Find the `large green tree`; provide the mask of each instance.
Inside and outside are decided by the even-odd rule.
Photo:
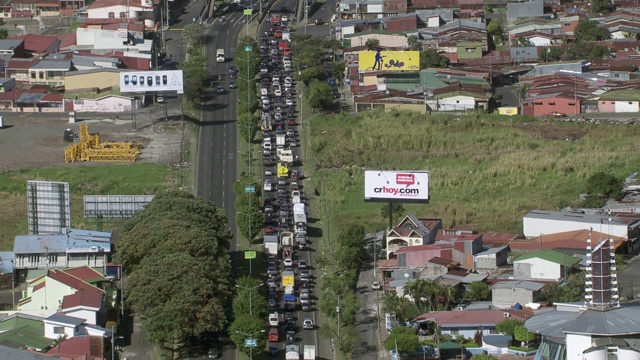
[[[268,314],[267,302],[261,291],[264,287],[260,287],[261,281],[260,279],[245,276],[238,279],[237,293],[233,301],[233,312],[236,318],[237,317],[244,314],[252,314],[256,317],[261,318],[266,318]]]
[[[421,52],[420,57],[420,65],[421,69],[431,68],[444,68],[448,67],[450,62],[448,58],[439,54],[436,50],[428,49]]]
[[[258,343],[256,347],[254,347],[252,351],[253,355],[257,355],[264,351],[266,346],[265,327],[265,319],[247,313],[247,314],[237,316],[229,329],[229,334],[232,340],[236,345],[236,347],[246,354],[250,354],[250,349],[244,345],[246,339],[250,337],[258,339]]]
[[[204,26],[197,23],[190,23],[185,25],[182,32],[182,35],[185,40],[188,47],[197,47],[201,46],[204,34]]]
[[[499,333],[506,335],[509,335],[514,336],[515,334],[516,328],[522,325],[522,322],[519,320],[511,318],[507,318],[497,323],[496,324],[495,330]]]
[[[370,38],[366,40],[365,45],[369,51],[376,51],[380,46],[380,40],[372,38]]]
[[[587,180],[586,189],[589,194],[602,195],[608,198],[617,199],[621,198],[624,185],[623,181],[610,173],[598,172],[591,175]]]
[[[193,337],[206,333],[225,330],[228,314],[225,309],[232,292],[229,280],[230,267],[229,262],[212,263],[185,253],[171,253],[169,254],[158,254],[145,257],[138,268],[127,279],[125,292],[127,302],[144,320],[144,326],[148,335],[147,339],[157,345],[173,346]]]
[[[596,20],[591,20],[587,18],[583,18],[579,20],[579,21],[574,30],[575,37],[580,42],[600,41],[610,38],[610,34],[608,30],[600,25],[600,23]]]
[[[310,84],[307,91],[304,94],[310,106],[314,109],[323,109],[329,107],[333,100],[332,89],[330,85],[325,81],[314,80]]]
[[[409,327],[399,326],[395,326],[392,330],[388,337],[384,341],[384,346],[386,350],[397,349],[401,353],[410,352],[415,350],[420,344],[420,342],[415,329]]]
[[[115,260],[122,265],[128,273],[134,272],[144,257],[156,254],[165,254],[177,252],[186,252],[193,256],[205,258],[209,261],[226,261],[224,250],[229,249],[229,244],[232,234],[227,224],[227,220],[223,211],[212,203],[200,197],[195,197],[189,193],[178,191],[172,191],[156,195],[151,203],[146,206],[144,210],[137,213],[124,225],[120,235],[115,240],[116,253]]]
[[[615,9],[615,8],[611,3],[609,0],[592,0],[591,2],[592,10],[597,13],[601,13],[605,14]]]
[[[477,281],[470,284],[465,292],[463,296],[465,300],[476,301],[480,301],[489,299],[490,293],[490,289],[489,285],[481,281]]]

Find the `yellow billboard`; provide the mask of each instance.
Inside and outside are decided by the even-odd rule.
[[[499,115],[503,115],[510,116],[517,115],[519,111],[518,107],[499,107],[498,110]]]
[[[420,71],[420,51],[393,51],[382,49],[375,51],[363,51],[359,52],[359,59],[358,68],[359,72],[376,71]]]

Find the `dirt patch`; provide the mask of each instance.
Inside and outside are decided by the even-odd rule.
[[[519,130],[535,138],[555,140],[575,140],[582,139],[588,132],[584,130],[574,127],[561,126],[561,124],[550,122],[535,122],[531,123],[524,123],[516,126]]]
[[[65,129],[72,128],[77,134],[79,130],[79,123],[71,124],[59,114],[9,114],[4,117],[6,126],[0,130],[0,170],[7,170],[25,168],[51,167],[64,165],[64,150],[70,144],[63,140],[63,133]],[[137,121],[135,130],[130,120],[116,119],[117,115],[91,119],[91,115],[83,114],[82,121],[89,124],[89,132],[93,134],[99,134],[102,141],[138,142],[144,144],[139,161],[158,163],[177,163],[180,158],[180,146],[181,128],[180,124],[172,121],[166,122],[162,120],[152,121],[151,116]],[[66,164],[71,167],[75,164]]]

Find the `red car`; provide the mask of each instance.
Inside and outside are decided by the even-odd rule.
[[[266,228],[265,226],[264,232],[267,234],[272,234],[276,232],[274,228],[272,227],[274,226],[267,226]]]
[[[268,338],[270,342],[278,342],[279,340],[279,332],[277,328],[270,328],[268,335]]]
[[[546,116],[558,118],[566,117],[566,115],[567,114],[555,111],[550,113]]]

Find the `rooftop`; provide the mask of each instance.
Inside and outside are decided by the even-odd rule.
[[[67,234],[33,235],[19,235],[15,237],[14,246],[14,254],[23,254],[44,253],[45,250],[51,253],[60,253],[84,251],[89,252],[111,252],[111,233],[76,229],[70,229]]]
[[[542,259],[551,262],[561,265],[568,266],[572,266],[580,262],[581,259],[571,256],[552,250],[538,250],[526,253],[520,256],[513,260],[514,262],[518,262],[536,258]]]
[[[411,320],[414,322],[435,321],[440,326],[444,328],[450,327],[471,326],[475,327],[482,326],[492,327],[505,319],[505,313],[508,313],[510,317],[524,321],[528,317],[532,317],[533,313],[528,310],[463,310],[461,311],[439,311],[421,315]]]
[[[511,281],[502,281],[495,283],[492,287],[492,289],[524,289],[528,290],[537,291],[543,288],[545,284],[525,280],[521,281],[513,280]]]

